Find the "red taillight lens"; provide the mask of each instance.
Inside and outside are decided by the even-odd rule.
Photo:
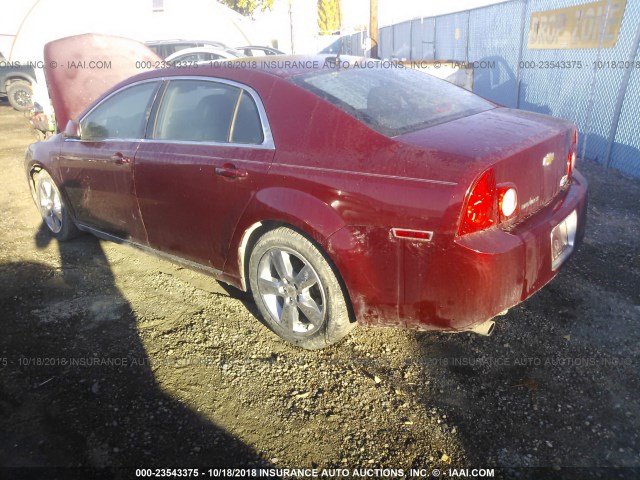
[[[459,236],[477,231],[483,230],[495,224],[496,220],[495,210],[496,206],[496,188],[494,172],[491,168],[490,170],[485,171],[472,188],[464,207],[462,219],[459,230]]]
[[[480,176],[471,189],[465,204],[458,234],[462,235],[483,230],[500,223],[510,221],[516,218],[518,211],[518,195],[514,184],[504,184],[496,185],[495,177],[493,169],[489,169]]]

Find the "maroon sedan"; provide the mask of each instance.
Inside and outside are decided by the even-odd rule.
[[[281,337],[304,348],[317,349],[341,340],[357,323],[490,334],[495,316],[526,299],[552,280],[584,235],[587,182],[574,168],[578,132],[572,123],[547,116],[504,108],[427,74],[367,59],[281,56],[185,69],[155,69],[120,81],[76,116],[72,100],[93,95],[63,83],[62,73],[48,72],[49,87],[59,120],[72,117],[63,133],[28,148],[25,167],[34,198],[52,235],[63,241],[82,231],[129,243],[206,272],[238,288],[251,291],[266,322]],[[48,44],[49,58],[61,51]]]

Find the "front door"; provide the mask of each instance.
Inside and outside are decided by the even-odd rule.
[[[81,139],[66,139],[61,150],[58,164],[65,182],[62,186],[66,193],[77,221],[82,225],[97,229],[123,239],[129,239],[146,244],[146,237],[137,202],[133,175],[134,169],[133,163],[140,140],[143,138],[152,102],[158,85],[158,81],[151,81],[124,88],[106,99],[80,121]]]

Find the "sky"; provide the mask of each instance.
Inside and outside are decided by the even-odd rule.
[[[287,52],[303,53],[316,52],[325,47],[327,43],[322,41],[328,39],[329,43],[334,40],[327,37],[318,37],[317,12],[317,0],[276,0],[272,10],[263,13],[258,12],[254,15],[257,20],[257,26],[265,32],[265,37],[277,41],[279,48]],[[379,28],[414,18],[427,17],[465,10],[502,2],[502,0],[378,0],[379,20]],[[369,18],[370,0],[341,0],[342,12],[342,33],[352,33],[357,27],[368,26]],[[295,49],[290,43],[294,37]],[[290,19],[293,20],[293,30],[290,26]]]
[[[379,18],[379,26],[384,26],[415,18],[435,16],[503,2],[505,0],[449,0],[445,1],[439,0],[378,0]],[[369,0],[342,0],[344,20],[345,23],[353,25],[362,24],[368,24]]]
[[[279,0],[275,1],[274,10],[263,15],[257,14],[265,21],[255,23],[251,29],[256,33],[254,42],[267,44],[272,39],[277,39],[282,49],[291,53],[291,35],[289,22],[293,19],[296,41],[296,52],[317,51],[323,47],[317,38],[317,0]],[[378,0],[380,27],[416,18],[438,15],[501,2],[505,0]],[[52,4],[60,0],[31,0],[27,1],[14,2],[14,6],[0,15],[0,52],[8,54],[13,42],[13,36],[25,15],[35,3]],[[341,0],[343,14],[342,23],[344,33],[353,31],[354,27],[368,25],[370,0]],[[176,35],[185,38],[195,34],[192,22],[184,22],[185,30],[184,35]],[[135,7],[150,10],[151,0],[138,0]],[[125,31],[117,34],[137,38],[141,33],[139,28],[128,36]],[[207,2],[212,0],[188,0],[190,5]],[[168,8],[178,0],[165,0]],[[289,15],[289,1],[293,4],[293,14]],[[234,43],[226,38],[211,38],[217,40]],[[125,2],[129,0],[111,0],[113,4]],[[85,29],[97,30],[83,22]],[[110,8],[114,14],[119,13],[119,8]],[[106,24],[105,19],[96,17],[97,21]],[[115,20],[114,25],[120,27],[122,22]],[[222,36],[220,30],[216,29],[216,35]],[[48,30],[51,24],[45,24],[49,26],[39,30]],[[180,26],[176,20],[176,29]],[[75,0],[64,0],[69,3]],[[43,34],[49,32],[38,31]],[[65,34],[77,33],[73,31]]]

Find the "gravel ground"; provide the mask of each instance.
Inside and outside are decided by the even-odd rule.
[[[36,471],[36,478],[66,478],[81,470],[38,470],[34,467],[93,467],[92,474],[134,479],[136,467],[248,467],[342,469],[381,477],[390,472],[377,469],[422,469],[425,479],[434,468],[449,478],[464,469],[493,468],[496,478],[640,478],[640,385],[638,376],[640,327],[640,183],[589,162],[579,164],[591,183],[586,242],[556,279],[540,293],[499,319],[494,336],[453,335],[358,327],[343,343],[313,353],[293,348],[273,335],[256,318],[257,310],[246,295],[198,273],[183,269],[131,248],[86,236],[61,245],[46,234],[29,194],[22,167],[25,146],[34,140],[25,117],[0,103],[0,159],[3,169],[0,263],[0,478],[21,478]]]

